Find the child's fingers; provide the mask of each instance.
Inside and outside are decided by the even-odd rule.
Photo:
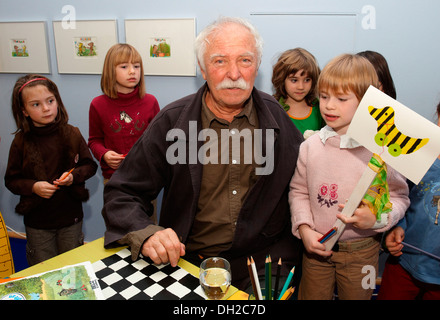
[[[63,174],[59,179],[57,179],[52,183],[57,186],[64,185],[68,185],[72,184],[73,180],[73,175],[71,173],[67,172],[65,173],[68,175]]]

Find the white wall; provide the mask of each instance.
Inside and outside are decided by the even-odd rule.
[[[162,1],[140,0],[121,1],[73,0],[69,2],[56,0],[30,0],[12,1],[0,0],[0,22],[17,21],[47,21],[49,53],[52,73],[48,76],[58,85],[61,95],[69,113],[71,124],[79,127],[86,141],[88,137],[88,110],[91,99],[100,94],[100,75],[78,75],[58,74],[57,69],[52,23],[63,19],[62,7],[66,5],[75,6],[77,20],[117,19],[119,42],[125,42],[124,19],[175,18],[196,18],[196,30],[200,30],[220,15],[240,16],[248,19],[256,25],[265,40],[265,50],[257,84],[259,89],[272,94],[271,79],[273,62],[277,55],[286,49],[301,46],[309,50],[317,57],[321,67],[338,53],[372,50],[382,53],[388,61],[397,89],[398,100],[427,118],[434,121],[435,107],[440,99],[440,43],[437,39],[437,34],[440,30],[440,2],[433,0],[412,1],[408,0],[331,0],[298,1],[294,0],[221,0],[170,0]],[[13,210],[19,198],[10,193],[4,186],[4,176],[10,144],[13,138],[11,134],[16,129],[11,113],[10,103],[12,86],[21,74],[0,74],[0,178],[0,210],[7,225],[18,231],[24,231],[22,220]],[[197,77],[146,76],[147,91],[156,96],[161,107],[196,90],[203,82],[199,72]],[[86,183],[91,192],[91,199],[84,205],[85,213],[84,230],[87,242],[102,236],[105,228],[101,213],[103,188],[101,172]],[[364,28],[374,22],[375,17],[375,29]],[[370,9],[363,13],[362,8]]]

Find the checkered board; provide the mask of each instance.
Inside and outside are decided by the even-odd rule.
[[[115,254],[92,264],[103,294],[106,299],[113,300],[204,300],[205,296],[197,278],[182,268],[169,265],[156,265],[141,257],[137,261],[132,261],[129,249],[123,249]]]

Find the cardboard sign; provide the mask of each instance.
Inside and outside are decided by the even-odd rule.
[[[360,103],[347,132],[348,135],[372,152],[377,154],[389,165],[416,184],[420,181],[440,153],[440,127],[405,106],[374,87],[370,86]]]

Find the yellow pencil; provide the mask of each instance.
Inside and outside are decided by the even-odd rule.
[[[287,290],[286,290],[282,297],[281,296],[280,300],[287,300],[291,298],[289,297],[291,297],[293,293],[295,288],[293,287],[291,287]]]
[[[295,287],[294,287],[292,288],[291,288],[289,293],[286,299],[287,300],[289,300],[293,294],[294,293]]]
[[[295,270],[295,266],[294,266],[289,273],[288,277],[279,296],[280,297],[282,297],[285,293],[289,287],[290,284],[294,274]]]

